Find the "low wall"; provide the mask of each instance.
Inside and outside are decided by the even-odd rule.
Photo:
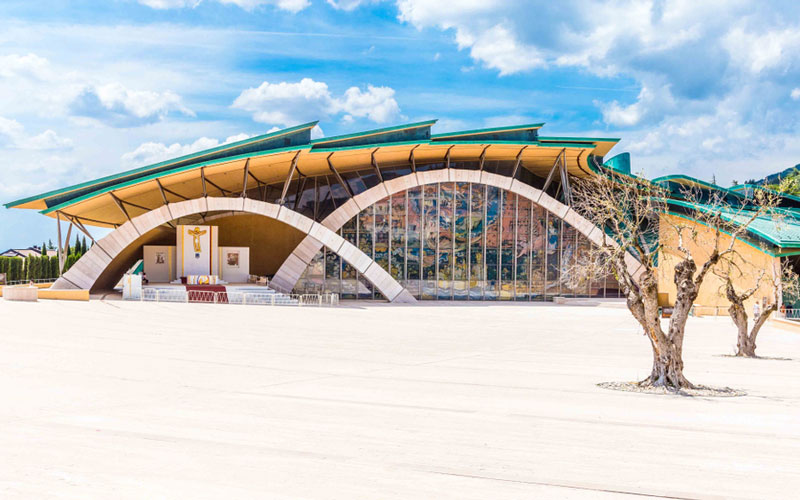
[[[38,290],[36,287],[24,286],[5,286],[3,289],[3,297],[5,300],[16,301],[28,301],[30,302],[37,301],[38,295]]]
[[[49,300],[59,300],[90,301],[89,290],[51,290],[40,285],[31,287],[27,285],[10,286],[0,287],[0,296],[6,300],[25,301],[37,301],[38,299]]]
[[[90,297],[89,294],[89,290],[60,290],[40,289],[38,292],[38,298],[46,300],[62,300],[85,301],[89,301]]]

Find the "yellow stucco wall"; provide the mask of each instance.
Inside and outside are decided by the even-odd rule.
[[[274,275],[284,261],[304,238],[305,234],[283,222],[256,214],[240,214],[233,216],[214,220],[209,223],[219,226],[219,246],[241,246],[250,248],[250,273],[256,275]]]
[[[38,292],[38,298],[41,299],[65,300],[90,301],[89,290],[58,290],[40,289]]]
[[[773,276],[779,269],[779,259],[747,243],[737,240],[733,246],[738,255],[734,257],[743,274],[735,277],[734,282],[738,292],[751,288],[755,283],[760,271],[764,268],[767,272],[760,288],[752,298],[746,302],[748,314],[752,313],[754,302],[766,297],[768,304],[774,300]],[[680,259],[677,249],[678,245],[678,232],[669,224],[690,224],[688,220],[672,215],[664,215],[665,219],[660,226],[660,238],[662,249],[659,255],[658,277],[659,281],[659,291],[669,295],[669,303],[674,304],[677,292],[673,279],[673,268]],[[704,307],[697,309],[700,314],[714,314],[714,307],[719,307],[718,314],[727,315],[729,301],[725,298],[722,279],[710,272],[702,284],[695,304]],[[698,268],[704,264],[713,249],[714,232],[706,226],[695,224],[698,234],[695,240],[684,236],[684,243],[695,258]],[[722,235],[720,243],[722,248],[727,248],[731,238],[727,235]]]

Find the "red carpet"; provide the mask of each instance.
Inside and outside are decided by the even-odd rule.
[[[217,303],[227,303],[228,301],[226,291],[226,287],[221,285],[185,285],[188,295],[188,302],[214,302],[216,297]],[[212,292],[217,292],[216,294]]]

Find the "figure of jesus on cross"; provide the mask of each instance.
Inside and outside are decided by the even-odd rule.
[[[208,231],[204,230],[200,230],[199,227],[196,227],[192,230],[188,230],[187,234],[193,237],[193,245],[196,258],[199,258],[201,250],[200,236],[204,235]]]

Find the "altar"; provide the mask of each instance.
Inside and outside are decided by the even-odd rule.
[[[228,283],[248,283],[250,268],[250,247],[219,246],[219,227],[210,225],[177,225],[176,230],[176,242],[175,246],[165,245],[145,245],[143,249],[143,270],[149,283],[172,283],[188,285],[216,285]]]

